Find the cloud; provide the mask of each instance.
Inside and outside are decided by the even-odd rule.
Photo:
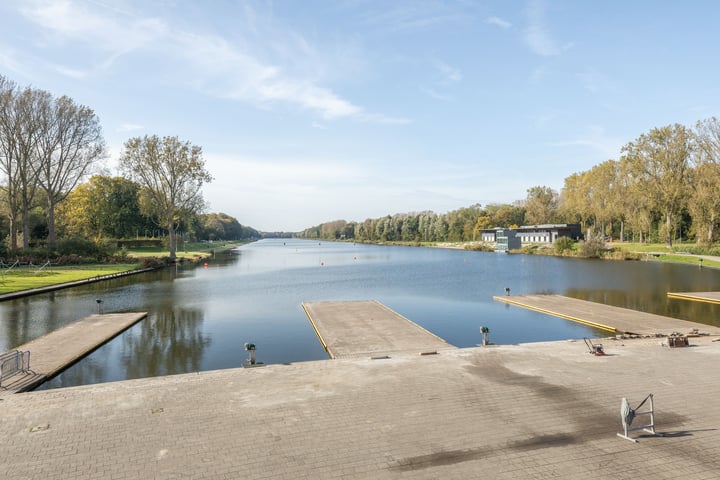
[[[0,45],[0,69],[2,70],[15,72],[26,77],[27,73],[23,67],[22,63],[18,60],[18,56],[15,50],[4,45]]]
[[[144,129],[144,125],[129,123],[125,123],[121,125],[115,130],[118,132],[130,132]]]
[[[484,21],[488,24],[494,25],[499,27],[503,29],[509,29],[512,25],[511,23],[501,18],[495,16],[491,16]]]
[[[87,72],[83,70],[75,69],[60,65],[54,67],[56,71],[62,75],[72,78],[77,79],[82,79],[87,76]]]
[[[265,107],[277,104],[294,105],[302,109],[316,113],[326,120],[347,118],[365,122],[392,124],[408,123],[407,119],[389,117],[381,114],[370,112],[322,84],[315,77],[317,69],[299,67],[305,58],[315,65],[315,51],[305,38],[290,31],[285,31],[281,42],[244,42],[241,38],[232,43],[225,38],[209,33],[188,32],[168,24],[163,19],[143,17],[137,14],[112,8],[68,0],[51,1],[43,0],[32,0],[20,6],[20,12],[32,22],[42,27],[54,45],[69,42],[80,43],[92,53],[102,53],[102,61],[87,70],[108,69],[120,58],[134,52],[154,58],[158,63],[168,67],[161,72],[169,77],[185,79],[186,85],[206,95],[252,103]],[[272,51],[285,63],[277,64],[264,60],[258,54],[270,55],[265,43],[283,46]],[[84,70],[55,65],[54,69],[66,76],[80,78],[86,75]],[[258,15],[249,15],[249,21],[256,24],[264,20]]]
[[[441,61],[436,61],[434,67],[442,74],[442,83],[455,83],[461,81],[463,78],[462,72],[458,69],[447,64]]]
[[[545,24],[545,6],[543,0],[531,0],[526,10],[528,25],[525,31],[524,39],[531,51],[541,56],[557,56],[573,46],[572,42],[561,45],[556,41],[548,30]]]
[[[583,135],[573,139],[548,143],[549,146],[560,147],[566,147],[581,146],[588,147],[600,153],[604,160],[614,157],[618,155],[623,144],[622,140],[608,136],[603,127],[597,126],[592,126],[587,128],[587,132]]]
[[[419,88],[421,92],[425,94],[434,99],[444,101],[449,101],[453,98],[449,95],[438,91],[432,88],[428,87],[420,86]]]
[[[595,94],[601,92],[613,91],[617,90],[617,86],[605,75],[594,70],[589,69],[584,72],[576,74],[576,78],[582,83],[584,88],[589,92]]]
[[[465,21],[469,18],[466,14],[450,7],[442,2],[425,2],[413,1],[393,8],[386,8],[384,3],[380,10],[362,15],[362,20],[367,24],[391,31],[404,31],[425,30],[440,25]],[[389,5],[399,5],[390,3]]]

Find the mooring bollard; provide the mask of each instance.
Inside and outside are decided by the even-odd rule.
[[[248,359],[247,363],[251,365],[255,365],[256,361],[255,357],[256,347],[253,343],[246,343],[244,344],[244,348],[248,353]]]
[[[489,332],[489,328],[485,326],[480,326],[480,330],[482,334],[482,345],[485,346],[489,344],[489,340],[488,336]]]

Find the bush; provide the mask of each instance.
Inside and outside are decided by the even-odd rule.
[[[77,255],[83,257],[98,259],[103,259],[114,254],[115,252],[115,248],[107,243],[97,243],[90,240],[78,238],[72,238],[59,241],[56,248],[57,252],[60,256],[69,255]]]
[[[580,241],[578,251],[579,256],[587,258],[599,258],[603,257],[607,250],[606,244],[603,235],[595,235],[589,234],[585,241]]]
[[[572,251],[574,247],[575,242],[569,237],[561,237],[556,240],[554,244],[554,248],[556,253],[561,255],[568,251]]]

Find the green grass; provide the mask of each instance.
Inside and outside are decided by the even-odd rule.
[[[177,258],[196,259],[201,259],[210,257],[214,252],[229,249],[243,244],[243,242],[225,242],[199,243],[188,243],[184,245],[179,245],[176,252]],[[144,247],[129,249],[126,252],[128,257],[135,258],[160,258],[169,257],[169,250],[161,246],[156,247]]]
[[[11,270],[3,268],[0,272],[0,294],[14,292],[87,279],[99,276],[129,271],[139,268],[137,264],[109,264],[107,265],[67,266],[47,266],[41,270],[39,266],[24,267],[16,267]]]

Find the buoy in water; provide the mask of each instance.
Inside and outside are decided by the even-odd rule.
[[[204,268],[208,268],[208,263],[206,262],[203,264]]]

